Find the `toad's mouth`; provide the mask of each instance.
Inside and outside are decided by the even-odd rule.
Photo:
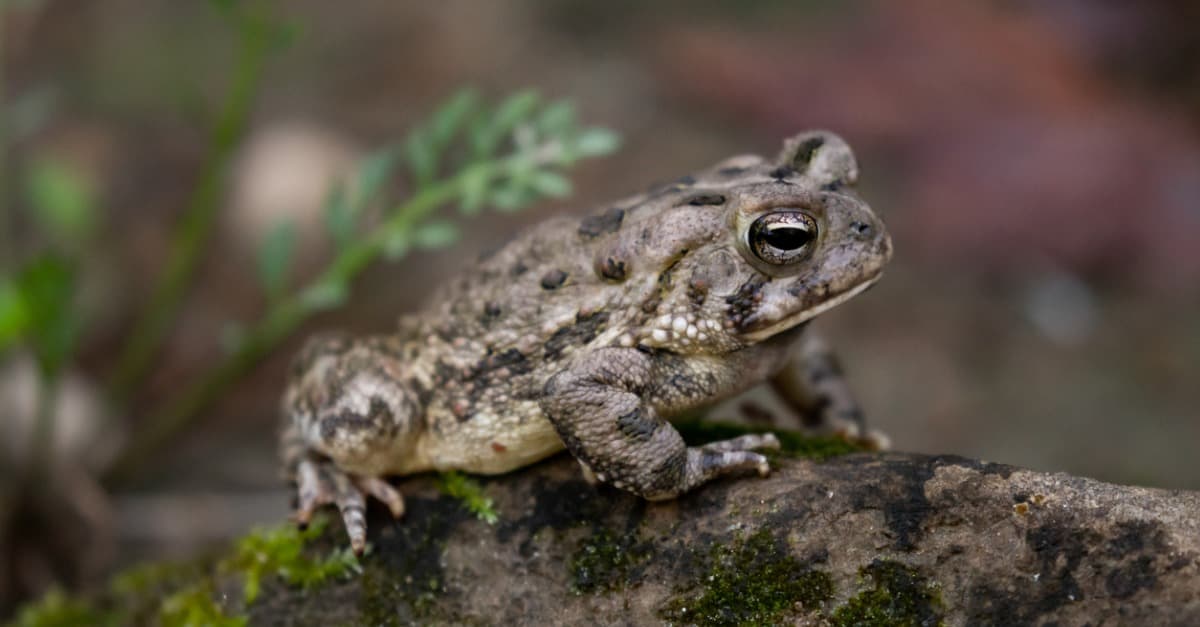
[[[882,277],[882,271],[847,290],[823,300],[814,306],[794,312],[789,315],[773,320],[765,318],[756,321],[752,319],[750,323],[750,329],[742,333],[743,337],[752,342],[759,342],[776,335],[812,319],[821,314],[843,303],[866,290]]]

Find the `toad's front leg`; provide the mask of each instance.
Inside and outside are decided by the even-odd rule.
[[[766,458],[751,449],[778,448],[779,443],[772,434],[748,435],[699,447],[688,447],[674,427],[659,416],[657,407],[681,407],[693,399],[709,397],[722,383],[718,374],[704,371],[679,359],[668,367],[648,354],[633,348],[605,348],[580,359],[552,377],[544,387],[541,407],[570,451],[596,478],[651,500],[671,499],[721,475],[751,471],[765,476],[769,470]]]

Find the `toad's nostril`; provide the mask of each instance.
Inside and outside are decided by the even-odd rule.
[[[861,237],[869,237],[873,231],[873,227],[869,224],[862,222],[854,221],[850,225],[851,230],[857,235]]]

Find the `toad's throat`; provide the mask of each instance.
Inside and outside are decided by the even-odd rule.
[[[741,335],[751,342],[760,342],[814,318],[819,315],[845,302],[869,288],[881,277],[883,273],[879,273],[874,276],[837,295],[825,299],[814,306],[807,309],[800,310],[780,319],[751,321],[751,328]]]

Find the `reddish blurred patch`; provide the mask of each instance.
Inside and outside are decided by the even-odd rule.
[[[1200,280],[1200,145],[1188,119],[1119,89],[1040,15],[983,3],[878,2],[862,4],[866,11],[821,18],[840,20],[836,28],[823,29],[820,21],[768,35],[683,27],[661,35],[660,74],[685,94],[731,112],[777,135],[816,125],[843,132],[868,160],[867,168],[889,188],[873,192],[907,254],[916,253],[933,262],[964,262],[981,269],[1014,272],[1049,260],[1092,275],[1193,292]],[[883,155],[888,163],[869,163]]]

